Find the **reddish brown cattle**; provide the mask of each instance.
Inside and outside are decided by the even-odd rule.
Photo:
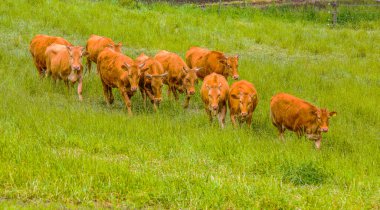
[[[77,91],[79,97],[79,101],[83,99],[82,94],[82,69],[83,71],[82,62],[82,57],[87,54],[83,52],[84,48],[80,46],[69,46],[57,44],[53,44],[47,47],[45,54],[46,60],[47,69],[46,67],[46,76],[51,76],[55,82],[58,79],[63,80],[70,90],[70,86],[69,81],[72,84],[78,82],[78,86]]]
[[[223,129],[225,122],[225,117],[227,110],[227,103],[229,88],[227,81],[222,75],[216,73],[212,73],[205,77],[201,89],[201,97],[204,103],[206,112],[209,116],[210,122],[212,122],[212,118],[218,114],[219,123]]]
[[[321,109],[316,107],[308,102],[288,94],[284,93],[280,93],[272,97],[270,104],[271,117],[273,125],[277,127],[279,134],[280,138],[283,139],[283,134],[285,131],[285,129],[296,132],[297,136],[300,137],[304,135],[311,140],[314,140],[316,148],[319,150],[322,139],[322,132],[328,132],[329,118],[336,115],[336,111],[330,112],[325,109]]]
[[[37,35],[31,40],[29,50],[33,58],[34,63],[38,71],[39,76],[41,77],[44,75],[46,68],[46,58],[45,54],[46,48],[52,44],[60,44],[70,46],[72,46],[68,41],[61,37],[50,36],[44,35]]]
[[[198,47],[191,47],[186,53],[186,63],[190,68],[201,67],[203,68],[197,74],[199,78],[203,79],[207,75],[213,72],[223,75],[227,79],[228,76],[232,76],[236,81],[239,77],[238,72],[238,55],[230,57],[225,56],[225,54],[221,52],[217,51],[210,51],[210,50]]]
[[[141,68],[144,64],[137,65],[131,58],[115,51],[109,48],[105,48],[99,55],[97,59],[97,69],[99,73],[103,87],[103,91],[105,99],[108,105],[113,104],[114,98],[112,92],[112,88],[118,88],[122,96],[126,106],[130,115],[132,115],[130,99],[136,91],[137,91],[141,73]]]
[[[165,71],[168,72],[168,78],[163,82],[169,86],[168,91],[168,96],[172,92],[176,100],[178,100],[178,96],[177,91],[181,93],[186,92],[186,97],[184,105],[184,108],[188,108],[190,97],[195,94],[195,85],[198,81],[197,74],[198,68],[189,69],[185,62],[183,61],[181,57],[174,53],[166,51],[160,51],[154,58],[162,64]]]
[[[97,59],[99,54],[104,48],[109,47],[116,51],[121,53],[121,51],[122,43],[115,44],[112,39],[106,37],[95,35],[91,35],[87,42],[86,46],[86,50],[89,54],[87,58],[87,68],[90,74],[91,68],[91,62],[97,63]]]
[[[152,103],[154,107],[155,112],[156,111],[162,99],[162,91],[163,81],[165,77],[166,77],[168,73],[164,71],[162,64],[153,58],[147,58],[149,59],[141,58],[146,55],[141,55],[135,60],[140,61],[144,60],[145,64],[143,68],[145,72],[141,75],[139,85],[142,96],[144,101],[144,105],[146,106],[146,97],[148,96]]]
[[[230,112],[230,117],[233,124],[236,128],[236,117],[240,124],[245,121],[250,128],[251,125],[252,115],[258,103],[258,98],[256,90],[253,84],[252,84],[247,81],[244,80],[233,83],[229,90],[229,101],[228,101]]]

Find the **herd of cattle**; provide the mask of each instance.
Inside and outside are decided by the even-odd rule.
[[[224,53],[197,47],[191,47],[186,53],[186,62],[177,54],[162,50],[153,57],[149,57],[143,53],[134,60],[121,52],[122,43],[115,44],[110,38],[95,35],[91,35],[87,42],[86,47],[74,46],[62,37],[38,35],[32,39],[29,49],[36,67],[41,78],[51,76],[54,81],[58,79],[64,81],[68,88],[78,81],[77,94],[82,101],[82,89],[83,75],[82,56],[87,58],[87,69],[90,73],[92,61],[97,64],[97,71],[103,87],[103,94],[108,105],[114,103],[112,88],[118,88],[121,94],[130,115],[132,114],[130,99],[139,89],[143,98],[145,106],[147,96],[156,111],[162,99],[162,88],[165,83],[168,87],[168,95],[174,94],[174,100],[178,100],[178,93],[186,93],[184,108],[188,107],[191,96],[195,94],[195,86],[199,80],[203,80],[200,92],[201,97],[204,103],[206,112],[211,122],[213,117],[217,116],[221,127],[224,127],[228,104],[232,124],[237,127],[236,120],[240,124],[246,122],[250,127],[253,113],[258,103],[258,95],[253,84],[244,80],[238,81],[229,86],[227,79],[231,75],[236,81],[239,77],[238,72],[238,55],[227,57]],[[325,109],[321,109],[303,100],[285,93],[281,93],[272,97],[270,104],[270,114],[273,125],[278,129],[280,138],[283,139],[283,134],[286,129],[293,131],[300,137],[304,135],[315,142],[316,149],[320,148],[322,137],[322,132],[327,132],[329,118],[336,115],[336,112],[330,112]]]

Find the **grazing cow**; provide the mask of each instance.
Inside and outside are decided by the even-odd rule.
[[[144,64],[137,65],[131,58],[113,50],[114,49],[106,48],[99,55],[97,59],[97,70],[99,73],[103,87],[103,91],[105,99],[108,105],[113,104],[114,98],[112,92],[112,88],[118,88],[122,96],[126,106],[128,110],[129,115],[132,115],[130,99],[136,91],[137,91],[141,73],[141,68]]]
[[[212,73],[205,77],[201,89],[201,97],[204,103],[206,112],[209,116],[210,122],[212,122],[212,118],[218,114],[219,123],[223,129],[225,122],[225,117],[227,110],[227,103],[229,88],[227,81],[222,75],[216,73]]]
[[[36,35],[32,40],[30,43],[29,50],[33,58],[34,63],[38,71],[38,73],[41,78],[44,76],[46,69],[46,59],[45,54],[46,48],[52,44],[60,44],[70,46],[72,46],[68,41],[61,37],[50,36],[44,35]]]
[[[185,62],[183,61],[181,57],[174,53],[166,51],[160,51],[154,58],[162,64],[165,71],[168,72],[168,78],[163,82],[169,86],[168,91],[168,96],[172,92],[176,100],[178,100],[178,96],[177,91],[181,93],[186,92],[186,97],[184,105],[184,108],[188,108],[190,97],[195,94],[195,85],[198,81],[197,72],[200,68],[189,69]]]
[[[122,43],[115,44],[112,39],[106,37],[95,35],[91,35],[87,42],[86,46],[86,50],[89,54],[87,58],[87,68],[90,74],[91,70],[91,62],[97,63],[97,59],[100,52],[107,47],[111,48],[117,52],[121,52]]]
[[[203,69],[197,73],[198,77],[202,79],[207,75],[214,72],[223,75],[227,79],[228,76],[232,76],[236,81],[239,77],[238,72],[238,60],[239,56],[238,55],[230,57],[225,56],[224,53],[217,51],[210,51],[210,50],[198,47],[191,47],[186,53],[186,61],[187,65],[191,68],[202,67]]]
[[[77,91],[79,98],[79,100],[83,100],[82,93],[82,69],[83,71],[82,62],[82,56],[86,56],[86,53],[84,51],[84,47],[78,46],[69,46],[57,44],[53,44],[46,48],[45,56],[46,58],[46,76],[51,76],[55,82],[58,79],[63,80],[70,90],[70,86],[69,81],[72,84],[78,82],[78,86]]]
[[[297,136],[300,137],[304,135],[311,140],[314,140],[316,148],[319,150],[322,139],[322,132],[328,132],[329,118],[337,114],[335,111],[331,112],[327,111],[327,109],[321,109],[316,107],[308,102],[288,94],[284,93],[280,93],[272,97],[270,104],[270,109],[271,119],[274,126],[276,126],[279,132],[279,138],[284,139],[283,135],[286,129],[296,132]]]
[[[146,97],[148,96],[150,100],[154,107],[154,110],[157,111],[157,107],[160,103],[162,99],[162,91],[163,81],[165,77],[166,77],[168,73],[164,71],[162,64],[153,58],[143,58],[147,55],[142,54],[135,60],[139,63],[138,61],[144,61],[145,63],[144,68],[143,66],[144,73],[141,75],[139,85],[142,96],[144,101],[144,105],[146,106]]]
[[[258,99],[257,92],[253,84],[247,81],[243,80],[232,84],[229,91],[229,98],[228,102],[230,111],[230,117],[233,125],[236,127],[236,117],[240,124],[245,121],[250,128],[251,125],[252,115],[258,103]]]

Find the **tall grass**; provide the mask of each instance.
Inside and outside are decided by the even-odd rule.
[[[0,99],[0,207],[75,208],[82,206],[96,207],[161,208],[252,208],[277,209],[282,208],[337,209],[379,208],[380,166],[379,124],[380,116],[378,105],[380,101],[379,58],[380,47],[379,18],[363,20],[363,27],[354,27],[349,23],[332,30],[324,21],[290,17],[288,11],[263,11],[254,9],[224,8],[219,17],[216,8],[201,9],[191,6],[171,6],[166,4],[140,5],[136,7],[126,7],[116,2],[96,1],[7,1],[0,2]],[[165,98],[157,114],[151,107],[143,108],[140,93],[132,98],[134,117],[128,117],[118,92],[113,107],[107,107],[102,96],[101,82],[96,74],[86,75],[84,82],[84,102],[79,102],[74,92],[68,93],[62,83],[54,86],[50,80],[39,80],[28,51],[28,45],[32,37],[38,33],[62,36],[77,45],[84,45],[90,34],[103,35],[124,43],[123,52],[133,58],[142,52],[153,55],[162,48],[183,55],[190,46],[196,45],[240,55],[240,77],[254,83],[258,91],[260,102],[254,114],[252,129],[245,128],[233,129],[228,119],[226,129],[220,129],[216,123],[210,125],[198,94],[190,101],[190,110],[182,110],[181,103]],[[304,139],[298,139],[290,132],[286,133],[286,143],[278,141],[276,131],[269,121],[269,103],[271,96],[278,92],[288,92],[318,105],[338,112],[338,116],[330,120],[330,131],[324,137],[321,151],[315,151],[312,143]],[[303,17],[307,11],[295,11],[295,16]],[[324,16],[323,11],[316,11],[315,17]]]

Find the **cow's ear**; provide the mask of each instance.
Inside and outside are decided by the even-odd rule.
[[[85,50],[82,52],[82,56],[88,56],[89,54],[89,52]]]
[[[333,111],[334,112],[329,112],[329,116],[332,117],[337,115],[337,112]]]
[[[107,44],[106,47],[113,48],[114,48],[114,45],[110,44]]]
[[[152,75],[147,73],[145,74],[145,78],[150,79],[152,79]]]
[[[227,64],[227,58],[225,57],[220,59],[219,58],[219,62],[222,64]]]
[[[187,68],[185,67],[183,67],[182,70],[186,75],[188,72]]]
[[[256,94],[250,94],[250,98],[251,96],[252,100],[254,100],[258,97],[257,96]]]
[[[70,46],[66,45],[67,50],[71,51],[72,50],[72,46]]]
[[[125,70],[127,70],[131,67],[130,66],[129,64],[125,62],[126,63],[123,63],[121,67]]]
[[[234,56],[238,59],[239,59],[239,55]]]

